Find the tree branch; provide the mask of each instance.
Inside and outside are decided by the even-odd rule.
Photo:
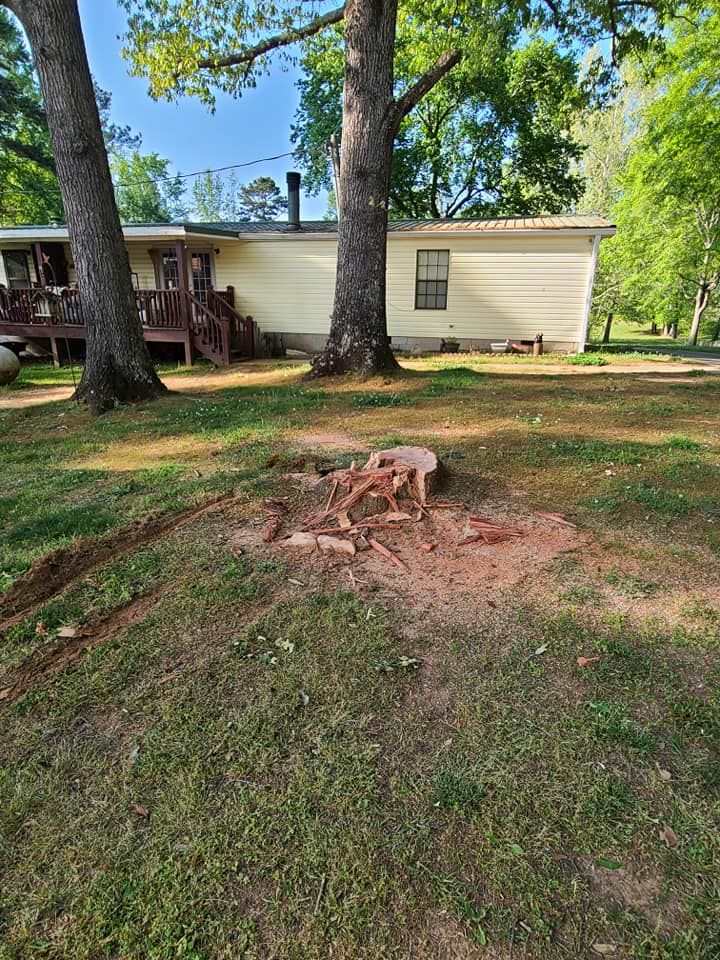
[[[394,103],[392,114],[393,124],[393,130],[396,130],[400,122],[441,79],[462,59],[462,52],[456,49],[447,51],[441,55],[434,65],[411,87],[398,99]]]
[[[243,49],[222,57],[218,56],[202,59],[197,65],[197,69],[216,69],[243,64],[251,64],[259,57],[280,47],[287,46],[316,34],[328,26],[341,21],[345,15],[345,4],[320,16],[303,26],[295,27],[262,41],[254,46]]]

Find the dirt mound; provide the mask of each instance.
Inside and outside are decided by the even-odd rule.
[[[210,510],[219,508],[232,498],[232,494],[225,495],[178,513],[166,514],[136,522],[117,531],[107,538],[99,540],[90,538],[79,540],[70,547],[58,549],[36,561],[27,573],[15,582],[3,599],[0,609],[6,618],[0,624],[0,634],[12,626],[38,606],[64,590],[75,580],[89,571],[167,534]]]
[[[121,630],[145,619],[150,611],[159,603],[165,590],[158,589],[137,599],[94,626],[71,628],[66,635],[60,636],[35,652],[16,668],[0,680],[0,705],[9,706],[19,701],[33,688],[44,683],[84,657],[89,648],[98,646],[108,641]]]

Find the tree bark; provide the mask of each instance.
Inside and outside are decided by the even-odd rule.
[[[367,374],[398,367],[388,339],[385,294],[387,203],[393,139],[393,69],[397,0],[350,0],[345,11],[345,76],[340,169],[340,208],[335,296],[330,333],[326,347],[313,366],[312,375],[318,376],[356,370]]]
[[[612,324],[614,316],[613,312],[608,312],[605,323],[603,332],[602,341],[603,344],[607,344],[610,343],[610,339]]]
[[[698,337],[702,317],[708,305],[710,292],[708,286],[703,283],[698,286],[694,304],[694,312],[693,319],[688,339],[689,345],[696,345]]]
[[[387,211],[393,144],[400,121],[439,80],[461,59],[460,51],[448,50],[400,99],[394,100],[394,51],[398,0],[348,0],[345,7],[345,76],[340,171],[340,198],[335,296],[330,332],[324,352],[314,361],[311,377],[355,371],[368,375],[398,368],[387,333],[386,283]]]
[[[92,414],[99,414],[120,403],[154,398],[166,391],[154,369],[145,343],[132,284],[129,260],[123,239],[76,0],[0,0],[18,16],[27,34],[39,76],[76,270],[86,328],[86,363],[76,396],[86,401]]]

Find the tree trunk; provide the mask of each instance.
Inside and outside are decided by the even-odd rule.
[[[369,374],[398,367],[390,348],[386,316],[386,251],[387,205],[393,140],[395,132],[393,86],[397,0],[348,0],[345,17],[345,75],[340,172],[340,208],[335,296],[330,332],[326,347],[313,365],[312,376],[320,376],[354,370]]]
[[[609,312],[607,315],[604,327],[602,339],[602,343],[605,344],[611,343],[610,342],[611,329],[614,315],[613,312]]]
[[[119,403],[154,398],[166,390],[155,372],[143,336],[133,288],[128,255],[124,244],[78,12],[77,0],[0,0],[18,16],[28,36],[39,76],[76,269],[86,327],[86,364],[76,396],[85,400],[93,414],[102,413]]]
[[[695,299],[693,319],[688,339],[689,345],[696,345],[702,318],[709,301],[709,288],[704,284],[700,284],[697,291]]]

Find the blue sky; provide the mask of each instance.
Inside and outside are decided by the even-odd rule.
[[[147,94],[145,80],[128,76],[127,67],[120,54],[121,43],[117,36],[125,30],[125,15],[113,0],[78,0],[91,69],[98,83],[112,94],[112,117],[115,122],[129,125],[143,136],[143,150],[167,157],[180,172],[185,173],[281,154],[292,149],[290,129],[298,98],[294,85],[296,71],[283,72],[278,66],[270,76],[260,78],[256,88],[245,92],[238,101],[220,94],[215,114],[211,114],[197,101],[186,98],[175,104],[153,101]],[[240,181],[245,182],[261,175],[271,175],[284,191],[286,171],[294,168],[292,156],[280,160],[256,165],[236,172]],[[303,194],[301,208],[303,219],[321,218],[326,210],[326,197],[308,197]]]

